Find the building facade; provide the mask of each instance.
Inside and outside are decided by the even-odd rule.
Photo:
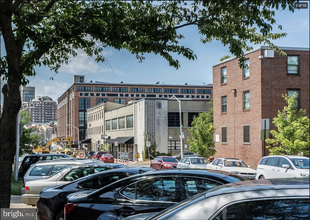
[[[22,86],[21,89],[21,101],[24,102],[30,102],[31,100],[35,98],[35,87],[26,86]]]
[[[58,133],[58,137],[72,136],[74,141],[75,147],[79,141],[87,140],[87,134],[86,132],[88,128],[87,115],[87,109],[103,102],[111,102],[119,104],[128,104],[129,101],[133,100],[137,100],[145,98],[168,98],[174,95],[178,98],[185,98],[195,100],[203,100],[207,101],[211,100],[213,95],[212,88],[212,84],[198,86],[196,85],[172,85],[155,83],[157,84],[145,84],[114,83],[110,83],[94,81],[86,82],[85,77],[81,75],[75,75],[73,79],[73,84],[58,100],[58,118],[57,123],[58,127],[57,131]]]
[[[150,141],[153,146],[156,146],[156,152],[175,154],[181,151],[179,104],[177,100],[170,99],[148,98],[132,101],[128,104],[119,106],[119,104],[109,102],[100,104],[87,109],[88,125],[87,131],[88,137],[91,141],[91,146],[89,150],[97,151],[100,145],[109,145],[108,150],[118,158],[120,152],[127,152],[130,160],[134,160],[134,155],[139,154],[140,159],[142,159],[142,152],[146,150],[146,141]],[[182,127],[183,136],[182,138],[183,150],[188,152],[187,139],[191,137],[189,129],[193,120],[199,113],[208,111],[211,106],[210,101],[204,100],[179,100],[181,103]]]
[[[57,103],[47,96],[43,96],[45,97],[37,97],[29,102],[24,102],[23,101],[21,110],[23,111],[27,110],[30,112],[31,116],[31,123],[40,125],[49,123],[57,121]]]
[[[262,46],[246,53],[246,59],[245,63],[250,67],[243,70],[239,67],[238,59],[234,58],[225,60],[213,66],[214,118],[214,125],[216,129],[215,136],[216,157],[231,157],[243,159],[247,163],[255,169],[261,157],[268,154],[263,140],[262,129],[266,128],[267,132],[265,138],[271,137],[269,131],[277,129],[272,122],[273,118],[277,116],[278,110],[282,111],[286,103],[281,95],[287,94],[290,96],[296,92],[297,93],[298,107],[307,110],[307,115],[309,115],[309,90],[310,86],[309,69],[309,48],[281,48],[288,56],[283,56]]]

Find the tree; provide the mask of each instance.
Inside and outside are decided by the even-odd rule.
[[[310,128],[309,130],[310,123],[310,119],[306,115],[306,110],[296,108],[297,104],[296,95],[296,92],[293,96],[289,97],[287,95],[283,96],[287,104],[282,111],[278,111],[278,115],[273,120],[273,124],[277,127],[277,131],[275,130],[270,130],[273,137],[272,139],[266,139],[266,143],[270,145],[266,147],[269,149],[271,155],[285,154],[288,155],[296,155],[300,153],[306,153],[310,146]]]
[[[209,111],[205,112],[199,113],[198,117],[194,117],[194,119],[191,125],[193,126],[189,129],[192,139],[188,139],[188,144],[190,145],[189,150],[207,158],[213,155],[217,152],[214,148],[214,142],[213,140],[215,129],[213,125],[213,107],[211,107]],[[211,101],[212,106],[213,105],[213,101]]]
[[[19,155],[21,155],[25,153],[32,153],[33,148],[35,148],[43,144],[44,136],[43,134],[37,134],[34,132],[38,129],[32,128],[28,128],[24,126],[23,129],[23,133],[20,137],[20,148]],[[21,123],[25,125],[27,125],[31,120],[31,115],[29,111],[26,110],[21,112]]]
[[[228,55],[226,55],[219,60],[221,61],[225,60],[231,57]]]
[[[21,101],[19,87],[28,83],[27,77],[35,75],[34,66],[46,65],[57,73],[61,65],[68,62],[70,57],[77,55],[77,49],[82,49],[90,56],[94,56],[97,62],[104,62],[105,58],[102,52],[105,47],[112,47],[118,50],[124,49],[129,51],[142,62],[146,53],[155,53],[167,60],[170,66],[177,68],[181,67],[178,60],[172,57],[178,54],[192,60],[196,59],[194,52],[189,48],[180,45],[179,40],[184,38],[177,30],[188,25],[196,25],[204,43],[209,42],[215,39],[221,41],[224,45],[228,45],[232,54],[240,58],[239,63],[242,67],[244,59],[244,51],[250,49],[249,43],[269,45],[273,49],[283,54],[281,50],[270,41],[285,36],[285,33],[271,33],[273,24],[275,26],[274,10],[288,7],[292,12],[294,0],[248,1],[213,0],[205,1],[161,1],[153,4],[152,1],[100,1],[12,0],[0,0],[0,27],[4,42],[6,54],[0,61],[0,77],[7,81],[1,90],[4,96],[3,113],[0,119],[0,171],[2,192],[0,196],[0,208],[8,208],[10,201],[10,179],[14,154],[16,134],[16,117],[21,106]]]

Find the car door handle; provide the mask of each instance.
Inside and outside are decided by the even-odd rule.
[[[272,170],[273,171],[275,171],[274,167]]]
[[[135,210],[131,208],[125,207],[127,208],[123,208],[119,210],[121,211],[122,215],[127,216],[135,214]]]

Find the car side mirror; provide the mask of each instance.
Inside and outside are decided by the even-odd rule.
[[[287,169],[291,167],[287,164],[283,164],[282,167],[282,168],[286,168]]]
[[[252,166],[248,165],[248,169],[249,168]]]
[[[189,164],[189,162],[186,162],[186,164]]]
[[[219,166],[223,166],[223,164],[218,164]]]

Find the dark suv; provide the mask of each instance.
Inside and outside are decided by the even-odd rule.
[[[63,158],[71,158],[71,156],[64,154],[31,154],[33,155],[29,155],[25,156],[19,168],[19,177],[23,177],[31,165],[38,162],[39,161],[46,161],[58,159]]]

